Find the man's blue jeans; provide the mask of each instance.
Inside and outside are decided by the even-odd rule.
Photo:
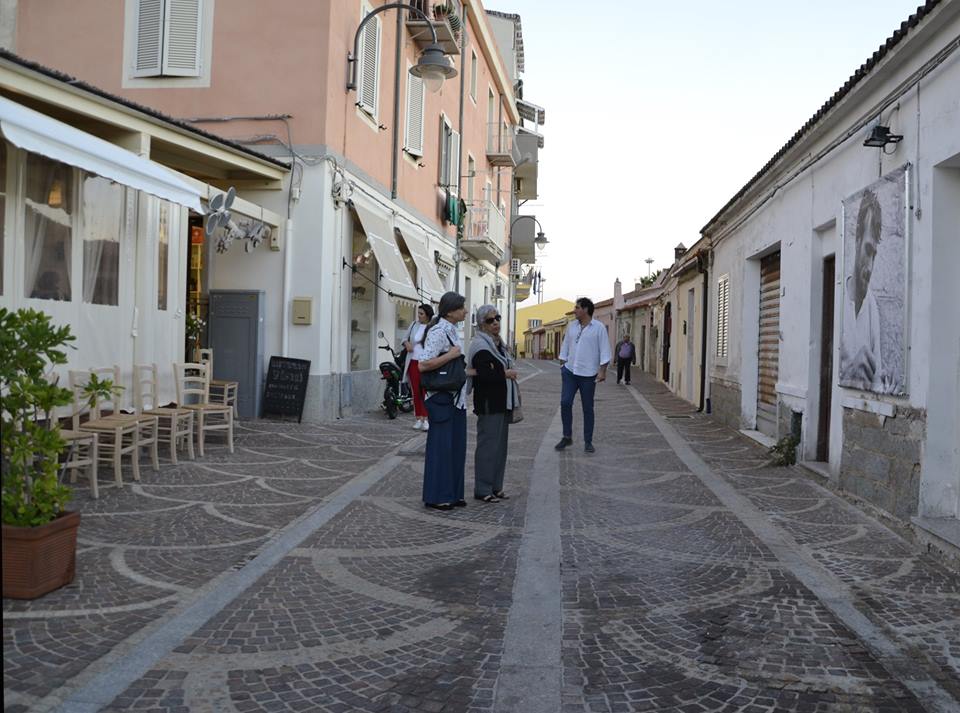
[[[561,406],[561,415],[564,438],[572,438],[572,408],[575,396],[579,390],[583,410],[584,424],[584,444],[592,443],[594,424],[594,396],[596,388],[596,375],[587,377],[577,376],[565,367],[561,367],[562,383]]]

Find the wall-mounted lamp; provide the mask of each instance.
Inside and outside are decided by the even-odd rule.
[[[903,140],[903,135],[892,134],[889,127],[878,124],[875,124],[871,129],[870,133],[862,145],[869,147],[885,148],[886,144],[896,144]]]
[[[541,229],[537,234],[534,240],[536,247],[542,250],[549,242],[543,231]]]

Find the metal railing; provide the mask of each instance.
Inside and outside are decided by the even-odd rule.
[[[506,221],[504,216],[496,205],[487,199],[468,203],[465,217],[464,240],[489,241],[503,251],[505,247]]]
[[[504,125],[500,123],[491,123],[487,125],[487,154],[512,154],[515,150],[514,143],[515,133],[510,125]]]

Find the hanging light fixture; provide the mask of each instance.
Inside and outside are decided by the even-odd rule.
[[[542,250],[549,242],[544,232],[542,230],[537,233],[534,243],[538,248]]]
[[[411,75],[421,78],[426,89],[432,93],[438,93],[445,80],[457,76],[457,70],[451,65],[439,44],[433,43],[427,45],[420,57],[418,63],[409,70]]]

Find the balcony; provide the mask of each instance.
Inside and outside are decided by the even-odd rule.
[[[516,184],[516,192],[518,200],[535,200],[538,196],[537,180],[538,176],[538,153],[543,137],[539,134],[520,127],[514,141],[519,158],[515,166],[514,177]]]
[[[438,41],[445,55],[459,56],[461,32],[460,26],[461,8],[459,0],[444,0],[436,2],[432,0],[413,0],[410,4],[424,12],[429,17],[433,18],[431,22],[437,34]],[[406,12],[406,26],[417,46],[421,50],[433,41],[431,32],[425,20],[413,13]],[[441,14],[434,8],[445,7],[452,4],[452,10],[447,14]]]
[[[535,260],[535,241],[537,224],[533,215],[513,216],[510,234],[511,246],[510,244],[511,258],[518,259],[524,264],[533,264]]]
[[[510,126],[497,123],[490,123],[487,128],[487,140],[486,153],[488,162],[493,166],[503,166],[511,168],[515,167],[520,161],[520,154],[515,141],[516,135],[514,129]]]
[[[461,242],[461,249],[473,258],[493,264],[503,263],[505,249],[506,223],[504,216],[494,204],[488,200],[474,202],[468,205],[464,219],[464,230]]]

